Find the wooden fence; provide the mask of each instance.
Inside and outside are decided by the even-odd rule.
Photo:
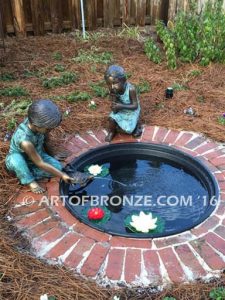
[[[64,30],[72,30],[81,28],[80,0],[0,0],[0,11],[2,18],[3,33],[14,34],[18,36],[25,36],[29,33],[36,35],[42,35],[47,31],[51,31],[58,34]],[[99,27],[111,27],[120,26],[124,23],[128,25],[137,25],[141,26],[148,25],[154,25],[156,19],[161,19],[166,21],[174,17],[177,11],[183,9],[187,9],[188,4],[188,0],[84,0],[84,10],[86,26],[87,30],[93,30]],[[197,0],[200,6],[206,0]]]

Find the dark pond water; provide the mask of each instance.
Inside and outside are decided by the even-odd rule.
[[[113,157],[108,160],[98,160],[91,164],[103,165],[109,169],[109,173],[105,178],[97,177],[83,189],[79,186],[70,186],[68,192],[71,205],[70,210],[80,219],[93,227],[113,234],[134,237],[155,237],[169,235],[187,230],[200,222],[209,206],[209,196],[206,186],[196,178],[194,174],[190,171],[169,160],[165,159],[146,156],[138,157],[134,155],[124,156],[120,157]],[[140,211],[151,212],[161,220],[164,224],[163,232],[151,234],[133,233],[124,227],[124,219],[129,215]],[[85,211],[92,206],[105,206],[111,211],[111,217],[109,221],[102,225],[94,224],[86,218]],[[78,170],[83,171],[84,166]],[[81,199],[85,200],[81,205]]]

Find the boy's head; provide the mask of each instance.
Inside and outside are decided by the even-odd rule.
[[[48,99],[42,99],[34,101],[29,107],[28,112],[28,117],[29,123],[36,127],[37,131],[41,133],[44,133],[56,127],[60,124],[62,119],[62,115],[57,105],[50,100]]]
[[[111,65],[107,70],[104,77],[111,93],[118,94],[116,93],[121,93],[124,91],[124,87],[126,82],[126,76],[125,72],[123,68],[117,65]]]

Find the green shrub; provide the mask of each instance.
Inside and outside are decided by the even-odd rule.
[[[28,94],[27,90],[20,86],[13,86],[15,87],[10,87],[2,89],[0,89],[0,95],[5,96],[14,97],[27,96]]]
[[[13,118],[12,118],[8,121],[7,126],[7,130],[10,131],[14,130],[15,129],[17,124],[15,119]]]
[[[16,115],[25,115],[29,106],[32,102],[32,100],[30,99],[25,99],[20,101],[16,100],[12,100],[12,102],[4,108],[3,112],[0,114],[4,117],[8,117],[6,118],[12,117]]]
[[[153,39],[151,38],[149,38],[144,44],[144,49],[145,53],[150,60],[157,64],[161,63],[161,55],[160,50],[157,46]]]
[[[92,98],[90,94],[86,92],[73,92],[75,93],[71,93],[71,94],[66,96],[65,99],[69,102],[84,101],[90,100]]]
[[[17,78],[13,75],[15,74],[9,73],[4,73],[0,75],[0,81],[12,81],[16,79]]]
[[[150,83],[149,82],[145,80],[141,80],[137,86],[137,90],[138,94],[145,93],[149,92],[151,89]]]
[[[96,51],[94,51],[98,49],[92,48],[94,49],[88,50],[81,50],[79,51],[77,56],[71,59],[73,61],[81,63],[96,63],[109,64],[112,60],[112,53],[110,52],[104,52],[100,53]]]
[[[78,78],[77,74],[70,72],[65,72],[60,75],[62,76],[56,77],[45,78],[42,83],[43,86],[48,89],[60,86],[67,85],[71,83],[76,81]]]
[[[95,84],[97,83],[91,83],[90,86],[95,95],[95,96],[103,98],[107,96],[108,94],[108,89],[105,87],[104,87],[102,82],[98,82],[100,83]]]
[[[223,7],[223,0],[214,1],[210,0],[206,1],[205,5],[199,14],[197,8],[197,2],[194,0],[189,0],[189,9],[185,12],[179,11],[174,19],[174,23],[171,21],[168,22],[168,26],[165,26],[162,21],[158,21],[156,25],[157,33],[163,43],[166,56],[167,64],[170,69],[175,69],[177,66],[177,61],[178,59],[183,62],[194,62],[197,60],[201,65],[205,66],[212,62],[216,62],[225,63],[225,15]]]
[[[64,66],[60,64],[56,64],[54,68],[55,71],[58,72],[64,72],[65,71],[65,67]]]
[[[217,287],[219,288],[215,288],[210,291],[210,299],[219,300],[225,300],[225,287]]]
[[[58,61],[62,60],[62,53],[59,51],[57,51],[52,54],[52,58],[55,60],[59,60]]]

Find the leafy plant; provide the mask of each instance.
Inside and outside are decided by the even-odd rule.
[[[4,73],[0,75],[0,81],[12,81],[16,79],[17,78],[13,75],[15,74],[9,73]]]
[[[124,28],[122,29],[118,35],[119,36],[128,37],[126,38],[135,39],[139,39],[140,35],[140,31],[139,27],[131,27],[127,26],[124,22],[123,26]]]
[[[153,39],[151,38],[149,38],[144,44],[144,49],[145,53],[150,60],[157,64],[161,63],[161,55],[160,50],[157,46]]]
[[[224,300],[225,298],[225,287],[217,287],[219,288],[215,288],[210,291],[210,299],[219,300]]]
[[[159,102],[154,105],[155,109],[159,110],[164,108],[165,106],[163,102]]]
[[[0,89],[0,95],[5,96],[14,97],[27,96],[28,94],[28,92],[23,87],[19,86],[13,86],[15,87],[10,87],[2,89]]]
[[[14,130],[16,127],[16,120],[13,118],[12,118],[8,121],[7,126],[7,130],[10,131]]]
[[[42,85],[46,88],[52,88],[60,86],[67,85],[71,83],[76,81],[78,78],[77,74],[70,72],[65,72],[60,75],[62,76],[56,77],[45,78],[42,83]]]
[[[178,83],[174,83],[172,86],[173,90],[179,91],[183,90],[187,90],[190,88],[186,86]]]
[[[25,100],[18,101],[14,100],[7,106],[5,108],[1,115],[4,117],[11,117],[17,115],[25,115],[29,106],[32,102],[31,99],[23,99]]]
[[[202,74],[202,71],[197,69],[190,71],[188,74],[189,77],[196,77]]]
[[[223,115],[221,116],[219,116],[218,119],[218,123],[221,125],[225,125],[225,116]]]
[[[90,86],[95,95],[95,96],[103,98],[107,96],[108,94],[108,90],[107,88],[103,86],[103,82],[102,81],[96,84],[97,83],[91,83]]]
[[[87,51],[81,49],[76,57],[72,58],[72,62],[73,61],[81,63],[97,63],[108,64],[111,62],[113,57],[111,52],[102,52],[100,53],[95,51],[98,49],[94,48],[90,49],[92,50]]]
[[[52,54],[52,58],[55,60],[59,60],[58,61],[62,60],[62,53],[59,51],[57,51]]]
[[[225,63],[225,48],[224,44],[225,36],[225,15],[223,7],[223,0],[214,1],[208,0],[199,14],[197,7],[197,1],[193,0],[189,0],[189,10],[182,12],[183,11],[178,12],[173,22],[169,21],[167,27],[160,21],[158,21],[156,27],[158,36],[159,36],[163,43],[168,67],[174,70],[177,66],[177,59],[183,62],[193,62],[198,60],[201,65],[205,66],[212,62],[216,62]]]
[[[23,75],[24,78],[37,77],[39,77],[40,73],[37,71],[24,70]]]
[[[71,93],[72,94],[66,96],[65,99],[69,102],[84,101],[90,100],[92,98],[90,94],[86,92],[75,92]]]
[[[137,86],[137,90],[138,94],[149,92],[151,89],[151,87],[148,81],[144,80],[141,80]]]
[[[200,95],[201,96],[197,96],[197,101],[200,103],[205,103],[205,99],[204,96]]]
[[[173,297],[164,297],[163,300],[177,300]]]
[[[65,71],[65,67],[64,66],[60,64],[56,64],[54,68],[55,71],[58,72],[64,72]]]

